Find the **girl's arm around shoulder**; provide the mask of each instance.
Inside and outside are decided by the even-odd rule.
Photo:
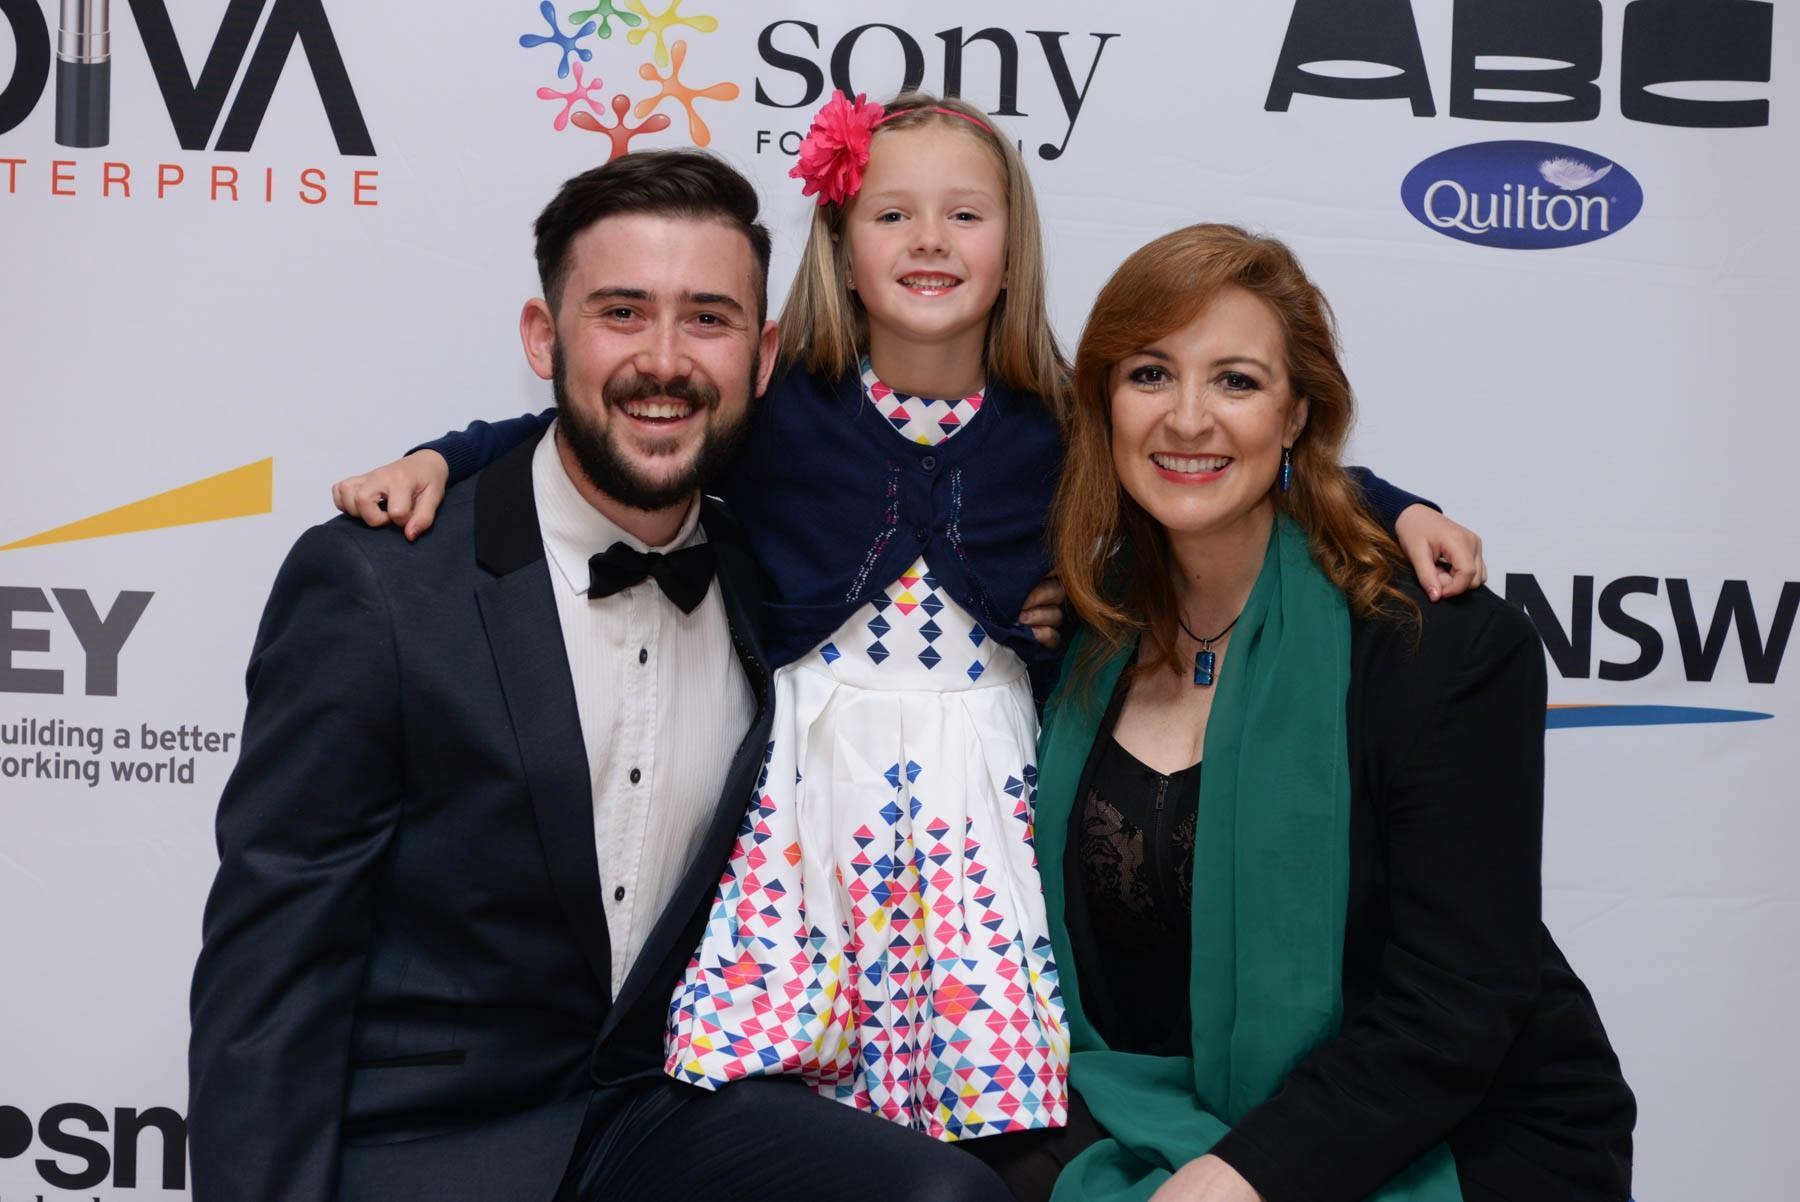
[[[523,442],[541,434],[556,416],[555,408],[493,423],[479,420],[414,449],[400,459],[370,471],[344,479],[333,486],[333,501],[339,510],[372,526],[398,524],[410,542],[431,527],[447,488],[472,475]]]
[[[553,407],[537,413],[491,422],[477,419],[460,431],[453,431],[413,449],[435,451],[442,456],[449,469],[449,484],[455,484],[471,476],[520,444],[540,435],[554,420],[557,410]]]
[[[1478,588],[1486,582],[1487,574],[1480,536],[1444,515],[1435,503],[1410,494],[1360,466],[1344,469],[1362,492],[1367,511],[1382,524],[1400,545],[1430,601],[1434,602]]]

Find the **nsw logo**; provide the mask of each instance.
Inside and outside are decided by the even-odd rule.
[[[1634,176],[1621,165],[1577,148],[1553,143],[1509,140],[1472,144],[1440,152],[1415,166],[1402,181],[1401,196],[1408,211],[1425,226],[1452,238],[1481,245],[1527,250],[1559,248],[1591,242],[1618,232],[1638,215],[1643,205],[1643,189]]]

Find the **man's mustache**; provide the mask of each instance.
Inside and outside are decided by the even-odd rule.
[[[703,409],[716,408],[720,398],[719,390],[712,385],[685,377],[660,380],[652,376],[634,374],[628,377],[614,377],[607,380],[602,389],[603,398],[610,406],[659,397],[687,402]]]

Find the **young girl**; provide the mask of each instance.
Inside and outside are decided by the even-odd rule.
[[[1064,1124],[1068,1045],[1032,845],[1037,725],[1032,677],[1043,692],[1055,655],[1034,640],[1027,594],[1049,572],[1042,528],[1061,465],[1060,418],[1068,371],[1046,316],[1043,255],[1035,199],[1018,152],[981,111],[960,101],[908,93],[886,107],[834,95],[817,116],[792,173],[819,202],[801,264],[781,317],[782,368],[753,416],[743,453],[718,485],[771,579],[765,611],[767,651],[777,671],[774,736],[700,944],[670,1005],[665,1064],[670,1075],[711,1089],[750,1074],[798,1074],[820,1092],[946,1140]],[[337,486],[340,508],[423,531],[447,476],[459,479],[548,424],[555,411],[453,434],[395,465]],[[1432,513],[1413,554],[1434,557],[1461,529]],[[1365,476],[1372,506],[1391,522],[1415,499]],[[378,494],[398,502],[380,516]]]

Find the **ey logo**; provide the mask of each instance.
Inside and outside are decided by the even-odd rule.
[[[719,28],[716,17],[680,12],[683,0],[668,0],[665,10],[652,14],[642,0],[625,0],[622,7],[613,0],[569,0],[566,29],[552,0],[542,0],[538,9],[549,31],[521,34],[518,45],[543,56],[547,71],[550,57],[541,47],[557,51],[555,79],[571,83],[564,91],[548,85],[537,88],[537,97],[560,104],[551,126],[560,133],[570,127],[607,136],[611,143],[607,161],[628,152],[632,138],[666,130],[673,124],[669,114],[657,111],[666,101],[674,101],[685,115],[689,140],[695,147],[708,147],[713,136],[697,106],[698,100],[729,102],[741,95],[738,85],[727,81],[699,87],[682,80],[690,43],[677,33],[710,34]],[[619,33],[625,46],[648,48],[650,56],[637,67],[638,78],[653,89],[634,102],[615,75],[610,124],[599,101],[605,81],[598,75],[587,76],[585,65],[593,62],[594,50],[584,39],[610,41]],[[629,125],[628,114],[639,123]]]
[[[0,693],[61,695],[65,692],[65,675],[61,670],[16,663],[16,656],[50,652],[54,641],[51,629],[18,625],[21,615],[54,613],[51,595],[86,657],[85,692],[87,696],[118,696],[120,653],[155,594],[149,591],[121,589],[103,617],[89,589],[41,587],[0,582]],[[267,458],[0,546],[2,552],[269,513],[273,510],[273,458]],[[98,1175],[88,1182],[58,1187],[83,1190],[101,1179]],[[0,1158],[18,1153],[4,1151],[6,1141],[0,1138]],[[5,1107],[0,1107],[0,1130],[4,1130]],[[45,1135],[47,1145],[63,1150]]]
[[[267,458],[33,535],[0,545],[1,552],[269,513],[273,511],[273,458]]]

